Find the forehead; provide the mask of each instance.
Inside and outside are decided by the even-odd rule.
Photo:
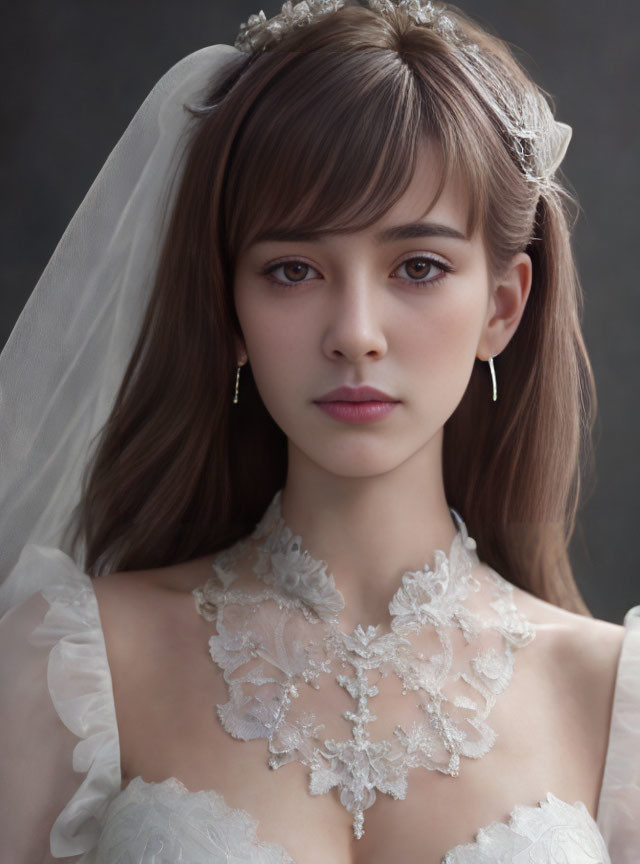
[[[467,227],[468,203],[468,195],[461,178],[458,173],[452,172],[445,182],[435,203],[434,199],[438,192],[442,179],[442,159],[434,145],[429,142],[423,142],[417,152],[415,168],[409,184],[402,196],[389,209],[383,217],[379,220],[379,224],[398,224],[420,219],[429,215],[431,221],[446,224],[465,235]]]

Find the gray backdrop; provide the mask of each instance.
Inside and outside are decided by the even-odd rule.
[[[597,472],[594,490],[582,510],[570,551],[577,579],[593,614],[619,623],[626,609],[640,601],[635,539],[638,523],[639,460],[636,455],[640,304],[637,285],[636,206],[640,193],[637,161],[640,3],[618,0],[604,4],[590,0],[461,0],[460,7],[521,48],[521,59],[556,102],[558,118],[572,125],[575,133],[563,167],[583,207],[574,239],[585,295],[584,329],[598,385]],[[124,128],[156,80],[185,54],[211,43],[233,43],[240,23],[259,10],[254,0],[155,0],[151,3],[118,0],[30,1],[3,5],[2,168],[1,248],[0,345],[4,343],[66,225]],[[263,7],[268,17],[280,11],[280,2],[266,2]]]

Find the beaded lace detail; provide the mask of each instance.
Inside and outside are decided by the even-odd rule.
[[[408,770],[418,766],[457,777],[462,756],[477,759],[490,751],[497,736],[487,720],[498,696],[507,689],[513,673],[515,651],[533,640],[536,628],[515,608],[512,585],[477,559],[476,546],[457,511],[451,510],[458,529],[448,554],[436,549],[434,566],[405,572],[389,605],[390,633],[380,625],[343,632],[337,620],[345,602],[325,562],[314,559],[282,520],[280,489],[252,534],[213,558],[214,577],[193,592],[198,613],[216,625],[217,633],[209,641],[211,657],[223,672],[230,700],[217,706],[218,716],[226,731],[239,740],[267,739],[270,767],[276,769],[296,759],[310,769],[309,793],[324,794],[337,786],[340,801],[353,817],[354,837],[363,836],[364,811],[373,805],[378,791],[404,800]],[[265,588],[240,586],[247,574],[257,575]],[[374,712],[376,695],[383,701],[384,713],[379,717]]]

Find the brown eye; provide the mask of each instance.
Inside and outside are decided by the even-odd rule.
[[[423,256],[408,259],[399,266],[404,267],[407,274],[407,280],[418,284],[425,283],[432,283],[444,277],[452,268],[437,259]]]
[[[294,281],[300,281],[302,276],[304,278],[305,273],[309,268],[309,266],[300,262],[292,262],[281,265],[285,277],[291,279]]]
[[[288,260],[276,263],[267,268],[263,271],[263,275],[268,276],[272,282],[278,283],[284,286],[289,286],[309,281],[309,279],[304,278],[309,270],[316,272],[312,267],[304,262],[297,260]],[[278,270],[281,271],[283,278],[278,277],[274,278],[270,274],[276,274]]]
[[[407,263],[407,272],[411,277],[422,278],[434,265],[425,259],[413,259]]]

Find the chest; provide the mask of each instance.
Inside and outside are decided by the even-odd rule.
[[[478,759],[463,759],[458,778],[419,766],[408,771],[404,800],[377,791],[374,803],[367,809],[363,837],[354,840],[351,816],[340,802],[338,787],[323,794],[310,794],[308,766],[295,759],[274,770],[269,767],[269,750],[265,738],[241,740],[230,735],[220,721],[217,707],[229,701],[229,685],[209,655],[208,639],[217,632],[212,624],[193,616],[192,598],[186,598],[182,612],[192,625],[163,628],[162,637],[149,633],[137,664],[112,670],[125,782],[137,776],[156,783],[175,776],[191,791],[216,790],[230,807],[242,809],[257,821],[260,841],[281,845],[298,864],[324,862],[381,864],[397,858],[409,862],[438,862],[454,846],[472,841],[480,827],[506,819],[515,804],[536,804],[550,791],[567,802],[583,800],[595,817],[600,767],[591,757],[589,744],[570,705],[558,704],[558,682],[539,674],[544,641],[518,654],[512,683],[492,708],[491,725],[498,736],[490,752]],[[354,726],[344,713],[357,711],[358,702],[336,681],[335,668],[317,680],[319,689],[299,681],[298,690],[303,709],[322,717],[327,738],[346,739]],[[365,678],[378,692],[368,698],[368,708],[377,721],[368,725],[373,740],[391,739],[398,723],[406,728],[416,720],[416,703],[393,674],[382,677],[371,670]]]

